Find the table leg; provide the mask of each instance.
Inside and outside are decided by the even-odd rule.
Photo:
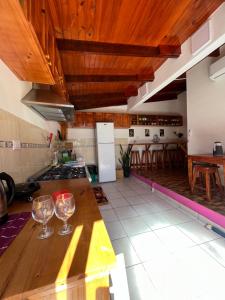
[[[188,171],[189,185],[191,187],[193,175],[193,162],[191,157],[188,157]]]

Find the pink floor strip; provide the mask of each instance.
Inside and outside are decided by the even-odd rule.
[[[191,200],[165,187],[164,187],[157,183],[151,180],[139,175],[132,171],[132,175],[149,185],[155,189],[163,193],[176,201],[189,208],[201,215],[207,218],[213,222],[224,228],[225,228],[225,216],[222,215],[206,207],[202,206],[202,205]]]

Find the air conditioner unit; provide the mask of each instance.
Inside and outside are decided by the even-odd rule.
[[[209,68],[209,75],[210,79],[215,80],[219,79],[220,78],[225,77],[225,56],[223,57],[210,65]]]

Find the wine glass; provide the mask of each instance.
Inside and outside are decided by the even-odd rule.
[[[71,233],[72,231],[72,225],[68,224],[67,221],[73,214],[75,210],[75,201],[72,193],[65,193],[57,196],[57,198],[55,202],[55,212],[56,216],[64,222],[64,224],[60,229],[58,232],[59,235],[66,235]]]
[[[44,195],[38,197],[33,200],[32,209],[32,216],[34,220],[42,224],[42,230],[39,234],[37,238],[40,239],[45,239],[51,236],[54,232],[53,228],[47,226],[47,222],[51,219],[54,213],[54,206],[52,197],[49,195]]]

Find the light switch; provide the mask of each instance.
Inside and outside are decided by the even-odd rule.
[[[21,149],[21,142],[18,140],[13,140],[12,142],[13,146],[13,150],[20,149]]]

